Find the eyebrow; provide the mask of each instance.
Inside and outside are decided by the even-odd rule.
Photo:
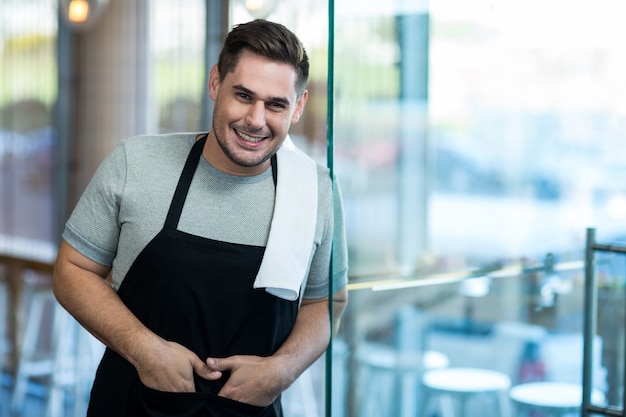
[[[286,98],[282,97],[270,97],[267,99],[262,101],[269,102],[276,102],[282,104],[287,107],[291,106],[291,102]],[[242,85],[234,85],[233,84],[232,89],[237,91],[242,92],[252,97],[257,97],[257,94],[251,90],[247,88]]]

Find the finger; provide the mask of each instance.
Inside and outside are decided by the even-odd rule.
[[[193,361],[192,365],[195,373],[201,377],[208,380],[216,380],[222,377],[222,373],[221,371],[209,368],[206,363],[198,359],[197,361]]]

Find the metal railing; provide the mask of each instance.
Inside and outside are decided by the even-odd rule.
[[[596,331],[598,300],[598,288],[595,270],[595,255],[600,252],[621,254],[626,255],[626,246],[614,244],[605,244],[596,242],[595,229],[589,228],[586,235],[585,266],[585,289],[583,363],[583,384],[582,417],[589,417],[598,415],[613,416],[626,416],[624,412],[626,397],[626,384],[622,388],[622,403],[621,407],[611,405],[603,406],[592,404],[591,400],[593,387],[592,382],[593,376],[592,372],[593,350],[593,341]],[[625,374],[623,380],[626,381],[626,370],[624,370]]]

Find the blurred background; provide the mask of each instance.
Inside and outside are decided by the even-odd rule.
[[[101,347],[57,307],[50,293],[50,275],[64,222],[100,162],[123,138],[142,133],[209,130],[212,107],[206,88],[208,74],[232,25],[259,17],[281,22],[300,36],[311,58],[310,98],[302,119],[290,132],[296,143],[321,163],[331,166],[344,195],[350,266],[349,307],[329,353],[298,380],[283,397],[286,416],[449,416],[452,409],[473,416],[541,415],[552,407],[575,413],[582,394],[575,390],[571,407],[564,394],[551,394],[565,404],[545,404],[545,399],[520,399],[514,387],[544,382],[543,390],[582,386],[585,312],[585,255],[587,228],[595,228],[598,241],[620,245],[626,241],[626,68],[624,5],[614,0],[398,0],[388,1],[312,0],[2,0],[0,12],[0,416],[81,416]],[[598,304],[591,341],[591,383],[597,403],[619,406],[624,402],[625,258],[621,253],[603,253],[593,260],[594,296]],[[458,385],[437,384],[437,372],[462,370],[443,379]]]

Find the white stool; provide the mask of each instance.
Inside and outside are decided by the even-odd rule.
[[[89,386],[97,363],[103,352],[103,346],[84,330],[77,323],[56,301],[50,288],[42,287],[32,289],[23,337],[21,354],[19,359],[11,401],[11,409],[13,413],[20,414],[24,406],[29,381],[38,377],[46,377],[48,393],[46,405],[46,417],[64,416],[64,400],[66,391],[74,391],[74,415],[84,415]],[[51,315],[52,327],[47,347],[43,338],[44,320],[47,314]]]
[[[550,416],[560,417],[570,413],[578,413],[582,404],[582,387],[578,384],[554,382],[534,382],[517,385],[510,389],[509,395],[517,411],[541,411]],[[593,389],[591,400],[593,404],[605,404],[605,395],[599,390]]]
[[[485,395],[491,395],[498,404],[498,417],[509,417],[511,413],[507,393],[511,383],[509,377],[502,373],[485,369],[469,368],[448,368],[429,371],[425,373],[422,379],[426,392],[422,415],[425,416],[434,397],[438,397],[440,401],[441,413],[442,417],[455,417],[454,406],[454,399],[458,401],[459,417],[467,417],[467,402],[470,398]]]
[[[408,351],[404,352],[396,350],[391,347],[369,343],[361,346],[356,353],[356,358],[362,371],[359,380],[365,382],[359,415],[363,417],[394,416],[394,417],[415,416],[418,405],[416,401],[421,376],[427,370],[448,367],[449,359],[445,354],[434,351],[416,352]]]

